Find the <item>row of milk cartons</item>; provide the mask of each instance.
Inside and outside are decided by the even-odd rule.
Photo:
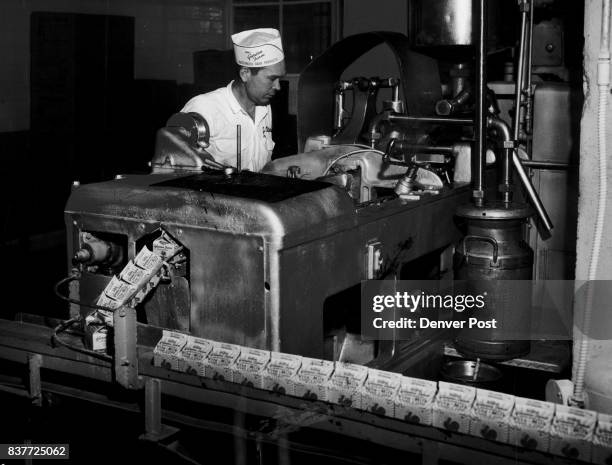
[[[540,451],[549,452],[573,459],[605,464],[612,462],[612,416],[476,388],[469,386],[406,377],[396,373],[372,369],[360,365],[315,359],[212,341],[165,330],[162,338],[154,349],[154,365],[207,378],[227,381],[307,399],[324,401],[406,421],[415,424],[427,425]]]

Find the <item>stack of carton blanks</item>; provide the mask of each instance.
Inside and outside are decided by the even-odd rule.
[[[440,381],[438,384],[438,392],[434,401],[433,410],[433,426],[455,432],[469,434],[471,415],[471,409],[475,398],[476,390],[473,386],[461,385]]]
[[[527,398],[516,397],[513,410],[510,418],[509,439],[508,443],[525,448],[548,452],[550,444],[550,431],[551,425],[554,415],[555,405],[551,403]]]
[[[472,411],[470,423],[470,434],[501,442],[508,442],[509,434],[509,421],[515,399],[514,396],[498,392],[481,389],[477,389],[475,399],[472,407]]]
[[[593,437],[592,456],[592,462],[599,465],[608,465],[612,463],[612,415],[598,413],[597,423]]]
[[[401,381],[402,376],[397,373],[372,369],[368,369],[367,377],[361,389],[361,409],[374,413],[391,417],[394,417],[394,408],[395,400]]]
[[[336,366],[333,374],[329,380],[328,385],[328,401],[334,403],[349,407],[357,408],[361,408],[361,388],[365,381],[368,374],[368,369],[364,366],[350,363],[338,362]]]
[[[162,367],[173,370],[178,371],[180,370],[180,360],[181,362],[180,352],[186,344],[188,339],[188,335],[181,333],[167,330],[163,330],[162,337],[154,349],[153,354],[154,355],[153,360],[155,366]]]
[[[294,395],[294,381],[302,362],[302,357],[295,355],[276,352],[271,352],[270,360],[263,373],[263,388],[272,391],[277,392],[281,394]]]
[[[295,378],[294,387],[294,395],[305,399],[327,401],[328,398],[327,385],[334,370],[334,363],[330,361],[304,357],[300,368]]]
[[[561,405],[556,405],[555,412],[551,427],[551,433],[550,452],[557,455],[561,455],[569,458],[573,460],[590,461],[593,435],[597,419],[597,412]]]
[[[416,378],[406,377],[402,377],[395,401],[394,410],[394,416],[399,419],[415,424],[432,425],[433,408],[433,404],[437,389],[437,382]]]
[[[215,343],[209,340],[188,336],[187,342],[181,350],[179,354],[179,370],[186,373],[201,376],[205,376],[206,360]]]
[[[266,350],[255,349],[251,348],[242,348],[241,353],[234,363],[233,368],[233,373],[232,382],[262,389],[263,383],[264,371],[270,360],[270,352]]]
[[[215,342],[205,361],[205,377],[217,380],[221,380],[232,381],[233,377],[233,366],[235,361],[239,356],[241,352],[241,346],[227,343]]]

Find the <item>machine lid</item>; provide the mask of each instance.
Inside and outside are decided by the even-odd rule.
[[[456,215],[464,218],[486,220],[515,220],[528,218],[534,214],[533,210],[529,205],[521,203],[513,203],[506,205],[502,202],[489,202],[483,207],[478,207],[471,203],[459,206],[456,211]]]
[[[273,203],[289,199],[304,194],[324,189],[332,185],[328,183],[317,181],[308,181],[245,171],[229,176],[219,171],[208,170],[202,173],[184,177],[176,178],[154,184],[150,187],[169,187],[250,199]]]

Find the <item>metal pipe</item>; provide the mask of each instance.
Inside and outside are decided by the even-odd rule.
[[[520,159],[517,154],[515,149],[508,148],[512,156],[512,162],[526,191],[528,196],[540,219],[544,227],[549,234],[552,229],[553,225],[527,173],[524,168]],[[510,131],[508,125],[504,121],[497,117],[490,116],[488,119],[489,126],[498,130],[498,134],[502,136],[503,138],[504,145],[508,145],[513,142],[510,138]]]
[[[389,115],[389,121],[404,122],[420,122],[442,124],[452,124],[469,125],[473,125],[474,123],[473,119],[469,118],[458,118],[436,117],[421,117],[401,115]]]
[[[489,116],[487,119],[488,128],[496,130],[504,145],[504,153],[502,161],[502,181],[499,186],[499,189],[502,194],[502,201],[507,205],[512,201],[511,180],[511,167],[512,147],[509,146],[512,139],[511,138],[510,130],[508,126],[504,121],[497,117]]]
[[[148,435],[157,436],[162,432],[162,422],[161,399],[161,380],[154,378],[148,378],[145,383],[145,431]]]
[[[447,116],[458,112],[470,100],[472,96],[472,92],[470,88],[465,88],[458,94],[454,97],[449,99],[443,99],[437,102],[435,108],[436,113],[441,116]]]
[[[527,160],[523,160],[521,164],[525,167],[534,169],[555,170],[568,170],[576,165],[558,162],[540,161]]]
[[[549,234],[553,228],[553,225],[538,195],[529,178],[529,177],[521,163],[521,161],[514,149],[512,152],[512,158],[513,164],[525,188],[533,206],[536,210],[538,216],[542,222],[542,224]]]
[[[239,174],[241,171],[241,126],[239,123],[237,126],[237,148],[236,169]]]
[[[519,55],[517,65],[517,69],[515,87],[515,112],[513,120],[513,139],[518,142],[520,130],[520,116],[521,114],[524,70],[526,45],[527,25],[527,15],[529,7],[529,4],[527,0],[521,0],[520,6],[521,10],[521,30],[519,46]]]
[[[342,127],[343,117],[344,95],[342,90],[336,90],[336,115],[335,125],[334,129],[338,130]]]
[[[528,37],[527,54],[526,81],[526,89],[527,95],[525,117],[525,130],[526,134],[532,134],[532,125],[533,117],[532,119],[533,107],[532,82],[532,70],[533,28],[534,6],[534,0],[530,0],[529,22]],[[528,150],[529,157],[531,158],[531,150]]]
[[[473,188],[472,195],[475,205],[483,208],[485,199],[484,172],[484,167],[486,144],[486,115],[485,111],[486,91],[486,36],[487,0],[479,0],[477,3],[478,15],[474,15],[478,20],[478,33],[476,61],[477,61],[476,80],[476,111],[474,123],[475,129],[475,151],[476,157],[473,158]]]
[[[431,145],[411,144],[401,145],[402,149],[418,152],[425,153],[453,153],[453,146],[441,146]]]

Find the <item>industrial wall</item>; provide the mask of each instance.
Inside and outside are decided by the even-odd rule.
[[[141,79],[173,80],[179,82],[193,82],[193,52],[197,50],[226,48],[228,18],[225,0],[139,0],[126,2],[119,0],[58,0],[50,2],[45,0],[3,0],[0,9],[0,54],[3,58],[0,64],[0,132],[11,132],[29,129],[30,103],[29,99],[30,35],[30,14],[35,11],[44,11],[131,16],[135,18],[135,39],[134,78]]]

